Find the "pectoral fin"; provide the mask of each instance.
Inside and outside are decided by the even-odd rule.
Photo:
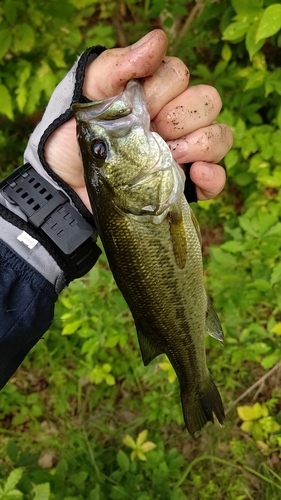
[[[175,210],[171,210],[168,215],[169,219],[170,226],[171,242],[172,240],[173,251],[175,258],[177,266],[181,269],[185,268],[187,257],[187,241],[185,229],[184,221],[183,217],[181,213]]]
[[[195,229],[201,246],[202,246],[202,238],[201,234],[200,227],[195,214],[193,210],[190,208],[191,215],[191,219],[193,223],[193,225]]]
[[[143,334],[143,326],[136,325],[138,337],[139,344],[141,352],[144,365],[146,366],[156,357],[164,352],[161,346],[156,343],[153,339],[153,332],[151,332],[146,327],[146,335]]]
[[[209,335],[223,343],[224,341],[224,336],[220,321],[209,297],[207,297],[207,302],[206,323],[206,330]]]

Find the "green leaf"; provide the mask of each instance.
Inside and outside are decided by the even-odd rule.
[[[93,4],[93,0],[70,0],[70,3],[75,6],[78,10],[80,10],[84,9],[84,8],[92,5]]]
[[[211,247],[210,251],[212,256],[215,260],[217,262],[221,265],[225,266],[230,267],[235,265],[236,261],[235,257],[234,257],[227,252],[224,252],[222,248],[218,247]]]
[[[45,61],[41,61],[41,66],[38,68],[37,73],[37,85],[41,87],[41,89],[45,91],[47,97],[50,97],[57,82],[55,72],[54,74],[50,67]]]
[[[263,279],[259,279],[255,280],[246,287],[253,288],[254,288],[262,292],[266,292],[270,290],[271,289],[271,285],[270,283]]]
[[[251,431],[253,438],[257,441],[262,441],[264,438],[264,434],[259,422],[253,422],[252,428]]]
[[[235,22],[230,24],[223,32],[222,36],[222,40],[237,42],[241,40],[246,34],[249,28],[249,24],[245,22],[242,22],[238,21],[240,22]]]
[[[50,491],[50,484],[48,483],[43,483],[35,486],[34,489],[35,496],[34,496],[33,500],[49,500],[51,492]]]
[[[5,500],[19,500],[23,498],[23,493],[17,489],[12,489],[14,490],[9,491],[9,493],[5,494],[4,499]]]
[[[85,483],[89,476],[88,472],[82,470],[75,474],[72,474],[70,480],[72,484],[74,484],[80,491],[83,488]]]
[[[136,442],[137,446],[138,446],[145,442],[147,438],[148,432],[148,431],[149,430],[145,429],[139,433],[137,437]]]
[[[276,335],[281,336],[281,324],[280,322],[278,323],[273,327],[271,331],[274,333],[276,333]]]
[[[265,93],[266,97],[272,92],[276,91],[280,96],[281,94],[281,69],[277,67],[272,73],[268,74],[268,75],[265,80]]]
[[[249,29],[246,35],[245,44],[246,42],[246,47],[250,57],[250,60],[252,60],[253,56],[258,52],[263,45],[265,40],[263,39],[262,39],[258,42],[256,42],[256,36],[258,27],[258,23],[254,23]]]
[[[245,216],[240,216],[239,219],[239,223],[241,227],[244,231],[252,236],[256,237],[255,238],[259,236],[259,235],[256,230],[253,226],[252,222]]]
[[[274,352],[264,357],[264,358],[261,362],[261,366],[266,370],[268,370],[272,368],[280,359],[280,350],[276,349]]]
[[[16,100],[19,110],[22,112],[26,103],[27,99],[27,88],[22,85],[23,86],[18,87],[18,88],[16,91]]]
[[[128,471],[130,466],[130,462],[129,458],[126,453],[122,450],[119,450],[117,454],[117,462],[120,468],[126,472]]]
[[[279,128],[281,129],[281,105],[278,110],[276,118],[276,122]]]
[[[133,449],[137,448],[136,447],[136,443],[133,438],[129,435],[127,435],[122,439],[124,440],[122,440],[125,445]]]
[[[16,441],[10,440],[7,445],[6,448],[7,454],[12,462],[14,463],[18,462],[17,461],[19,450],[15,442]]]
[[[232,51],[229,45],[230,44],[225,43],[223,46],[221,54],[224,61],[229,62],[232,56]]]
[[[238,162],[240,158],[240,154],[238,150],[234,149],[233,149],[229,151],[224,160],[225,166],[227,170],[229,170],[233,168]]]
[[[273,270],[272,271],[271,280],[271,284],[273,285],[281,281],[281,262],[278,262],[275,266]],[[281,323],[278,323],[278,326],[279,324],[281,329]],[[281,336],[281,331],[280,334]]]
[[[141,447],[142,451],[145,453],[147,453],[155,449],[157,445],[154,442],[148,441],[144,443],[143,443]]]
[[[114,386],[116,382],[114,376],[110,374],[109,374],[105,376],[105,380],[106,384],[110,386]]]
[[[265,416],[267,417],[263,417],[260,421],[260,424],[263,430],[268,433],[271,434],[272,434],[279,430],[280,428],[280,427],[279,423],[275,421],[273,417],[269,416]]]
[[[2,22],[0,25],[0,59],[1,59],[5,56],[9,49],[11,44],[12,38],[12,37],[11,33],[9,29],[4,27]]]
[[[10,119],[12,120],[13,118],[12,100],[9,91],[5,85],[0,85],[0,114],[4,114],[5,115]]]
[[[249,420],[247,420],[242,423],[241,428],[244,432],[251,433],[251,430],[253,425],[253,421]]]
[[[261,87],[264,83],[265,80],[267,76],[267,72],[265,71],[253,71],[249,76],[247,80],[246,84],[244,88],[244,91]]]
[[[244,421],[252,420],[256,420],[264,416],[268,415],[268,411],[267,408],[259,403],[256,403],[252,406],[246,405],[238,407],[237,408],[237,412],[240,418]]]
[[[233,253],[235,253],[243,251],[244,247],[243,243],[242,243],[238,241],[229,241],[220,246],[222,248],[228,252]]]
[[[258,418],[262,415],[261,413],[257,416],[255,409],[252,406],[246,405],[238,407],[237,406],[237,411],[239,418],[245,421],[250,420],[254,420],[252,419]]]
[[[62,331],[62,335],[69,335],[73,334],[78,330],[81,325],[81,320],[78,320],[74,321],[65,325]]]
[[[112,366],[108,363],[104,363],[106,364],[103,364],[102,368],[105,373],[110,373],[112,370]]]
[[[279,222],[273,224],[269,229],[264,232],[264,236],[267,237],[275,235],[281,234],[281,223]],[[280,180],[281,182],[281,179]]]
[[[4,493],[7,493],[14,489],[14,488],[20,480],[23,474],[23,472],[22,468],[16,468],[10,473],[6,481],[4,488]]]
[[[33,28],[28,24],[26,23],[21,23],[23,24],[18,24],[15,26],[14,33],[14,39],[13,48],[16,53],[26,52],[30,52],[34,45],[35,41],[35,36]]]
[[[264,161],[264,160],[261,154],[256,154],[252,156],[250,160],[248,171],[254,173],[260,173],[261,171],[263,174],[270,165],[269,162]]]
[[[234,9],[237,14],[241,16],[249,15],[253,16],[257,14],[256,13],[260,11],[263,4],[263,0],[232,0],[231,2]]]
[[[278,228],[277,233],[280,231],[280,226],[276,226],[278,224],[276,215],[272,214],[264,214],[259,217],[259,227],[260,235],[264,235],[266,236],[272,234],[272,229],[275,235],[276,227]]]
[[[256,43],[263,39],[267,38],[277,33],[281,28],[281,5],[276,3],[267,7],[264,12],[261,18],[257,32],[256,37]]]
[[[172,383],[177,379],[176,373],[173,367],[168,359],[166,359],[168,360],[160,363],[159,364],[160,369],[161,369],[167,372],[169,382]]]
[[[18,16],[18,8],[19,6],[17,1],[13,0],[5,0],[4,5],[4,13],[7,20],[9,24],[15,24],[16,21]]]
[[[245,172],[241,172],[234,177],[234,181],[240,186],[246,186],[250,184],[252,182],[253,178],[249,173]]]

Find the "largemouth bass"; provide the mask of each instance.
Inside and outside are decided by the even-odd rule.
[[[206,365],[204,336],[206,332],[222,341],[223,335],[219,320],[204,289],[200,231],[196,218],[183,194],[185,178],[182,170],[172,157],[169,147],[158,134],[150,131],[150,118],[146,108],[140,84],[132,79],[123,93],[115,97],[91,103],[75,104],[73,108],[77,123],[77,134],[82,156],[85,174],[85,180],[98,230],[114,277],[132,313],[135,323],[144,364],[148,365],[156,356],[165,353],[173,366],[179,381],[184,420],[190,434],[196,436],[208,421],[214,422],[214,414],[223,425],[224,411],[220,395]]]

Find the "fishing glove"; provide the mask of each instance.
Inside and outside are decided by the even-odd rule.
[[[37,126],[31,136],[24,154],[24,166],[19,168],[6,179],[0,183],[0,228],[1,240],[6,243],[18,254],[54,285],[57,294],[72,280],[85,274],[94,264],[101,253],[95,242],[97,235],[93,216],[86,208],[77,194],[61,179],[52,171],[45,160],[44,149],[48,137],[61,125],[71,118],[73,114],[71,107],[74,102],[87,102],[82,93],[85,69],[106,47],[96,46],[85,51],[77,60],[73,67],[55,89],[52,95],[41,121]]]

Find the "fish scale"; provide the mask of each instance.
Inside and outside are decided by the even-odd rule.
[[[159,354],[166,353],[179,379],[183,413],[185,424],[191,435],[196,436],[208,421],[214,421],[214,414],[223,425],[224,411],[220,395],[212,379],[206,364],[205,339],[206,332],[222,341],[223,335],[219,320],[204,289],[201,245],[198,224],[192,211],[183,194],[184,180],[181,169],[173,159],[167,144],[156,133],[149,131],[149,119],[139,82],[131,81],[123,93],[118,96],[101,101],[73,106],[77,124],[77,134],[83,161],[86,184],[98,230],[114,277],[133,315],[143,360],[145,366]]]

